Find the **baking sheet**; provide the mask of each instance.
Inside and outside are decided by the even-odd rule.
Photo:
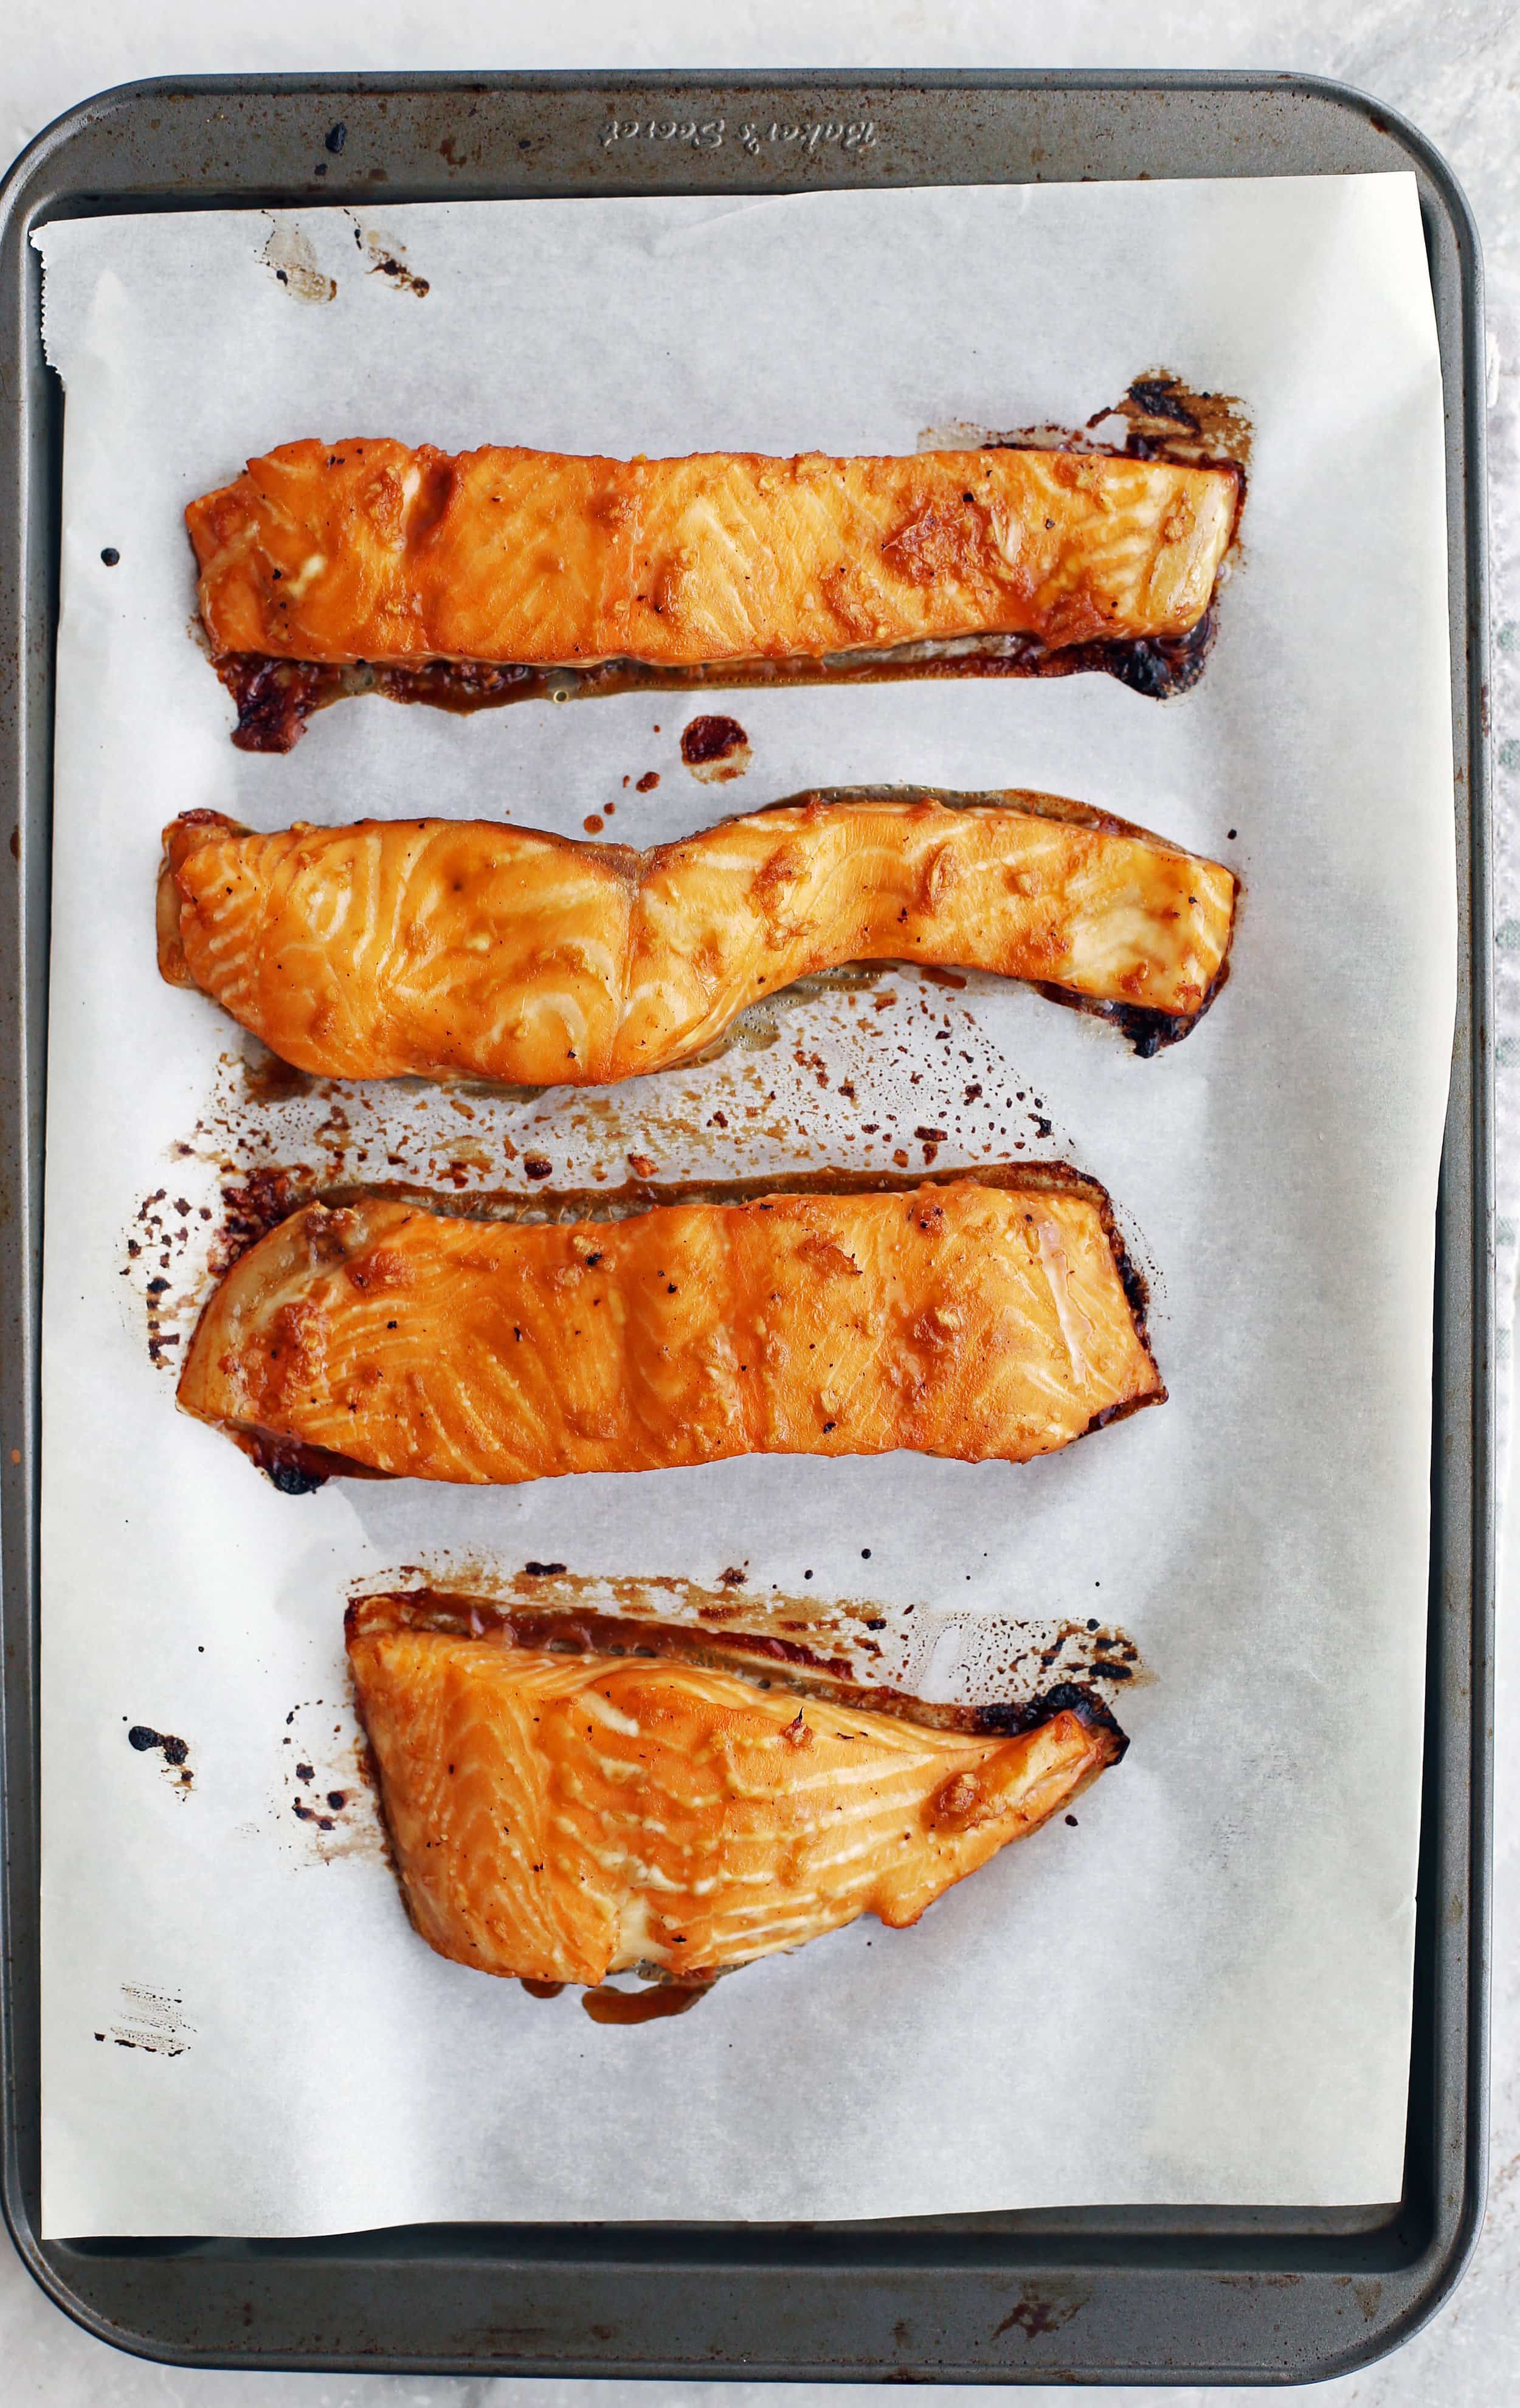
[[[1413,180],[1389,178],[701,201],[591,202],[83,222],[46,229],[46,340],[67,391],[44,1312],[44,2229],[295,2233],[438,2217],[853,2216],[1126,2200],[1354,2202],[1398,2196],[1402,2157],[1425,1614],[1432,1214],[1452,1019],[1455,942],[1439,366]],[[452,1183],[514,1184],[541,1152],[559,1184],[620,1174],[632,1132],[666,1174],[1062,1150],[1107,1182],[1158,1282],[1156,1340],[1172,1401],[1035,1467],[759,1462],[481,1497],[352,1483],[291,1500],[172,1408],[173,1327],[146,1345],[143,1205],[177,1296],[215,1218],[228,1131],[253,1154],[415,1148]],[[679,766],[679,696],[520,707],[463,722],[366,700],[322,714],[288,760],[237,754],[225,698],[184,632],[194,595],[178,511],[251,452],[302,431],[628,451],[910,449],[926,424],[1075,423],[1156,365],[1241,398],[1255,429],[1243,558],[1201,688],[1157,707],[1102,679],[735,695],[754,755],[742,785],[699,788]],[[948,1624],[941,1684],[997,1655],[963,1635],[999,1612],[1124,1622],[1160,1677],[1125,1703],[1134,1748],[1065,1824],[1004,1855],[904,1935],[864,1925],[726,1983],[692,2016],[622,2031],[435,1959],[409,1932],[356,1799],[323,1835],[294,1805],[352,1784],[337,1623],[346,1589],[408,1563],[514,1567],[528,1559],[848,1595]],[[1200,1032],[1156,1063],[1025,992],[893,978],[782,1016],[775,1044],[649,1083],[629,1102],[449,1103],[394,1089],[354,1099],[346,1131],[247,1097],[228,1023],[155,981],[150,924],[158,827],[179,809],[210,805],[261,826],[374,811],[496,810],[569,833],[614,802],[607,833],[642,843],[813,783],[896,778],[1065,790],[1231,860],[1248,882],[1232,984]],[[128,1742],[138,1726],[184,1737],[194,1778]]]

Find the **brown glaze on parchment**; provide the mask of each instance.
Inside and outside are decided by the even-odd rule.
[[[237,705],[238,719],[232,741],[245,752],[287,752],[298,739],[310,714],[348,696],[376,692],[388,699],[466,714],[523,701],[568,702],[632,692],[681,692],[895,682],[906,680],[1051,678],[1093,671],[1111,676],[1136,693],[1159,701],[1186,694],[1200,679],[1216,633],[1212,607],[1191,631],[1175,638],[1098,640],[1050,649],[1035,637],[1008,635],[946,639],[811,659],[730,661],[709,667],[666,669],[633,661],[611,661],[583,668],[549,668],[437,660],[415,668],[366,664],[348,666],[273,660],[259,654],[222,655],[216,662],[217,674]]]

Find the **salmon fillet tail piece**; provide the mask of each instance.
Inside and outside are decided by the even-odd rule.
[[[889,1927],[911,1926],[942,1892],[1054,1814],[1125,1750],[1125,1738],[1103,1707],[1080,1701],[1009,1736],[969,1737],[826,1698],[780,1694],[738,1674],[682,1661],[519,1646],[507,1629],[477,1637],[414,1626],[404,1598],[375,1597],[350,1606],[346,1636],[359,1710],[371,1746],[404,1898],[418,1931],[440,1955],[499,1976],[593,1985],[635,1966],[689,1986],[874,1913]]]
[[[1225,979],[1239,888],[1230,870],[1064,798],[1015,792],[982,797],[864,792],[804,797],[725,822],[645,853],[486,821],[410,820],[254,834],[212,812],[190,812],[166,828],[159,891],[159,961],[166,980],[201,988],[288,1063],[313,1074],[343,1078],[471,1076],[516,1084],[608,1083],[683,1062],[717,1042],[743,1009],[803,978],[850,962],[891,960],[997,972],[1117,1019],[1143,1053],[1193,1028]]]
[[[390,1198],[302,1209],[254,1245],[226,1276],[205,1309],[188,1352],[178,1394],[187,1411],[264,1449],[313,1448],[343,1469],[478,1484],[692,1466],[749,1454],[876,1455],[902,1447],[968,1460],[1024,1461],[1165,1396],[1143,1331],[1143,1294],[1122,1252],[1103,1189],[1076,1173],[1023,1167],[887,1184],[842,1180],[742,1190],[742,1200],[668,1202],[617,1217],[556,1221],[536,1201],[533,1220],[456,1218]]]
[[[185,514],[198,562],[201,613],[214,652],[319,664],[419,665],[432,661],[579,666],[623,659],[665,667],[825,655],[984,634],[1029,634],[1047,646],[1181,637],[1202,621],[1233,531],[1240,487],[1235,469],[1008,448],[858,459],[721,453],[631,462],[495,446],[451,456],[431,446],[357,437],[330,444],[305,438],[252,461],[233,483],[191,502]]]

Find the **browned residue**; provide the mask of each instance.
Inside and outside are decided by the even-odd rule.
[[[594,2022],[605,2025],[632,2026],[684,2014],[710,1993],[712,1983],[694,1984],[656,1983],[638,1990],[623,1990],[609,1985],[581,1992],[581,2006]]]
[[[243,1074],[249,1101],[258,1105],[279,1104],[316,1093],[321,1083],[315,1075],[295,1068],[262,1047],[243,1056]]]
[[[179,1735],[161,1732],[147,1724],[133,1724],[127,1731],[128,1742],[136,1753],[155,1753],[162,1758],[162,1768],[176,1794],[181,1798],[194,1789],[194,1773],[188,1761],[189,1742]]]
[[[435,1210],[544,1211],[564,1192],[596,1211],[599,1194],[638,1201],[629,1178],[653,1185],[669,1169],[721,1181],[744,1160],[795,1163],[798,1177],[840,1163],[853,1174],[885,1170],[921,1125],[948,1130],[939,1163],[1025,1162],[1062,1152],[1043,1092],[1021,1077],[982,1026],[975,1001],[902,965],[848,966],[800,983],[740,1016],[709,1057],[622,1090],[538,1091],[471,1082],[333,1082],[292,1071],[250,1038],[221,1055],[211,1096],[122,1230],[121,1269],[154,1364],[175,1371],[212,1283],[260,1236],[307,1201],[343,1202],[372,1192],[411,1196]],[[552,1164],[541,1192],[525,1197],[524,1156]]]
[[[366,253],[370,263],[368,273],[382,276],[397,289],[420,298],[426,296],[430,290],[430,280],[415,273],[408,264],[407,246],[399,240],[354,219],[354,239],[356,247]]]
[[[1119,402],[1087,422],[1089,428],[1097,429],[1110,416],[1122,419],[1129,430],[1123,447],[1131,456],[1170,460],[1184,466],[1233,465],[1244,473],[1250,467],[1254,429],[1240,396],[1200,390],[1171,370],[1157,366],[1134,379]]]
[[[294,748],[311,713],[337,700],[344,690],[344,670],[327,665],[283,662],[254,654],[226,654],[215,658],[216,674],[237,705],[237,722],[231,739],[236,747],[248,752],[283,753]]]
[[[736,719],[719,714],[702,714],[690,721],[681,734],[681,752],[683,765],[698,781],[723,783],[730,781],[746,773],[752,759],[752,749],[745,730]]]
[[[279,1787],[270,1800],[281,1836],[301,1860],[325,1864],[350,1859],[393,1863],[378,1779],[367,1740],[355,1722],[351,1697],[300,1700],[287,1714],[278,1741]]]
[[[1101,672],[1154,699],[1188,693],[1201,676],[1216,633],[1213,605],[1192,630],[1175,638],[1088,640],[1049,648],[1037,638],[1019,635],[924,641],[877,652],[863,649],[820,659],[803,656],[724,662],[711,668],[657,669],[635,661],[615,660],[572,669],[436,660],[412,668],[363,663],[347,666],[274,660],[263,654],[224,654],[216,658],[217,674],[238,706],[238,723],[231,739],[240,750],[285,752],[294,747],[312,712],[346,697],[375,692],[394,702],[426,705],[462,715],[533,699],[564,702],[639,692],[840,686],[957,679],[1046,679]],[[636,781],[637,792],[649,792],[661,781],[652,770]]]
[[[220,1279],[261,1238],[315,1196],[318,1183],[316,1171],[306,1164],[252,1166],[243,1177],[228,1176],[221,1186],[221,1213],[208,1261],[211,1278]]]
[[[1238,543],[1255,430],[1240,396],[1201,390],[1172,369],[1156,366],[1136,376],[1117,401],[1095,411],[1078,429],[1049,423],[998,430],[960,422],[923,430],[918,440],[920,450],[965,447],[1013,448],[1167,461],[1188,467],[1233,467],[1239,476],[1235,539]]]
[[[998,1638],[1006,1667],[995,1699],[976,1704],[925,1700],[882,1680],[880,1633],[893,1620],[905,1630],[918,1608],[889,1610],[873,1598],[825,1598],[766,1586],[741,1597],[674,1576],[597,1576],[578,1573],[556,1562],[506,1573],[480,1564],[449,1566],[449,1585],[433,1585],[421,1567],[403,1567],[396,1587],[354,1590],[348,1608],[352,1627],[419,1627],[515,1646],[578,1654],[666,1657],[739,1674],[765,1687],[839,1701],[941,1729],[974,1735],[1027,1729],[1083,1698],[1102,1717],[1101,1693],[1147,1683],[1150,1677],[1133,1638],[1112,1626],[1067,1619],[1024,1623],[998,1616]],[[811,1744],[802,1703],[787,1735],[794,1748]]]

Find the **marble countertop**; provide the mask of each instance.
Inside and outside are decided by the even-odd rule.
[[[286,14],[255,0],[137,0],[130,9],[93,0],[12,0],[0,92],[0,160],[76,100],[120,81],[165,73],[355,68],[701,65],[1281,68],[1335,77],[1377,95],[1413,120],[1447,154],[1483,229],[1487,280],[1495,650],[1496,796],[1502,836],[1520,824],[1520,11],[1509,0],[1348,0],[1334,11],[1303,0],[1173,0],[1163,12],[1091,0],[583,0],[565,17],[510,0],[458,0],[445,12],[418,0],[376,0],[363,12],[319,0]],[[44,2298],[0,2238],[0,2393],[8,2408],[783,2408],[815,2387],[820,2404],[886,2403],[888,2387],[595,2383],[186,2372],[132,2359],[82,2334]],[[1520,1610],[1520,1555],[1501,1586],[1494,1964],[1492,2165],[1487,2222],[1466,2281],[1427,2329],[1380,2365],[1321,2386],[1276,2394],[1332,2408],[1506,2408],[1520,2396],[1520,1771],[1503,1736],[1515,1728],[1506,1639]],[[1509,842],[1498,869],[1500,1019],[1520,1032],[1520,898]],[[1125,2388],[1105,2395],[1126,2404],[1259,2399],[1260,2393]],[[1513,1318],[1517,1241],[1513,1218],[1500,1224],[1501,1318]],[[1520,1092],[1520,1033],[1499,1040],[1500,1082]],[[978,2392],[930,2386],[924,2401],[976,2401]],[[1500,1155],[1520,1173],[1520,1136],[1503,1128]],[[1020,2393],[1031,2405],[1070,2396],[1043,2386]]]

